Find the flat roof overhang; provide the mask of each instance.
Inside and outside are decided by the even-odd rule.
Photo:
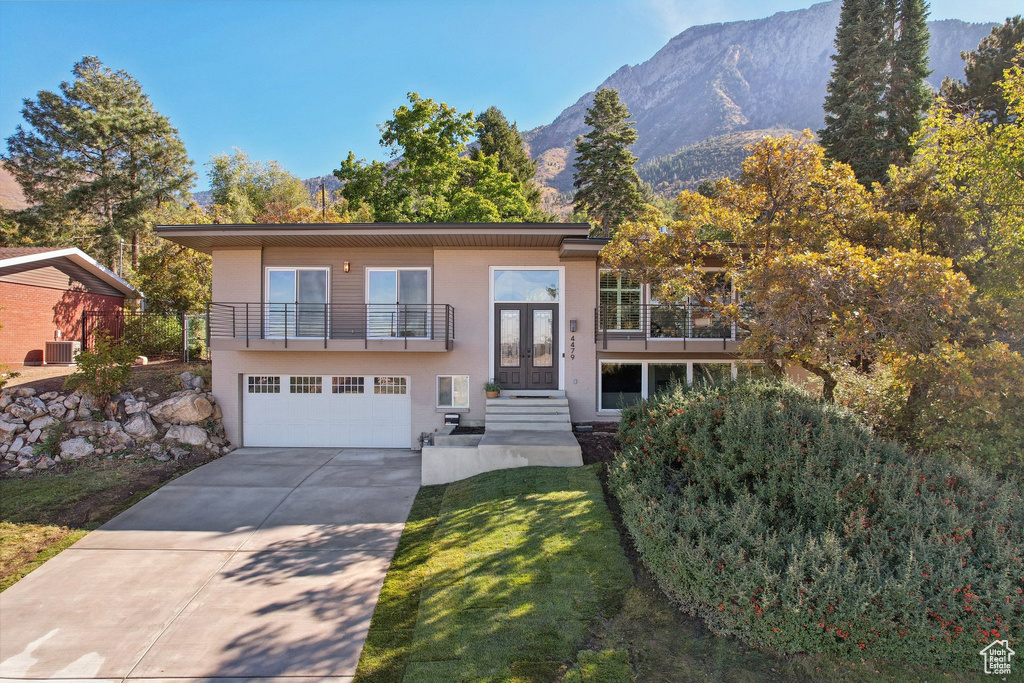
[[[162,225],[155,228],[160,237],[199,251],[210,253],[215,249],[254,249],[277,246],[322,248],[327,247],[451,247],[559,248],[566,239],[586,239],[590,229],[589,224],[569,223],[352,223],[348,224],[312,224]]]

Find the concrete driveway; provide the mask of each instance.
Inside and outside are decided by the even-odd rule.
[[[420,456],[407,450],[250,448],[237,451],[193,471],[158,490],[0,594],[0,679],[165,679],[285,677],[290,681],[352,677],[384,576],[419,485]]]

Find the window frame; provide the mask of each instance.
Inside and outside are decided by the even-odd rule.
[[[440,409],[463,410],[468,410],[470,407],[470,376],[467,374],[437,374],[435,381],[435,396],[436,408]],[[453,401],[455,394],[455,378],[460,378],[462,377],[466,378],[466,400],[465,405],[445,405],[440,402],[440,382],[442,378],[450,378],[452,382],[452,395]]]
[[[603,366],[607,364],[629,364],[641,366],[641,397],[645,400],[651,398],[649,389],[649,365],[687,365],[686,379],[688,387],[693,385],[693,365],[698,364],[717,364],[730,366],[730,379],[735,382],[738,378],[738,366],[742,364],[754,365],[763,363],[757,360],[738,359],[728,360],[709,358],[689,358],[685,359],[661,358],[625,358],[621,359],[603,358],[598,360],[596,388],[597,412],[601,414],[615,415],[621,413],[621,408],[604,408],[603,403]]]
[[[630,276],[610,268],[598,268],[597,292],[598,296],[598,307],[604,307],[601,299],[603,291],[615,291],[617,300],[615,319],[616,327],[607,327],[608,332],[634,332],[639,333],[643,332],[644,322],[644,306],[650,296],[650,286],[641,281],[637,283],[636,291],[639,296],[636,328],[621,328],[622,315],[621,310],[623,305],[621,300],[623,291],[622,284],[622,278]],[[602,276],[606,273],[616,274],[617,287],[613,290],[605,290],[602,286]],[[648,320],[647,326],[651,325]],[[630,289],[624,291],[634,291]]]
[[[364,292],[363,301],[366,308],[366,338],[371,339],[406,339],[427,340],[431,338],[430,333],[433,328],[432,313],[433,278],[431,266],[366,266],[364,270]],[[399,271],[425,271],[427,275],[426,290],[426,304],[407,304],[417,306],[422,305],[426,307],[425,336],[407,336],[397,334],[397,325],[395,335],[383,335],[371,333],[370,315],[371,311],[370,306],[395,306],[397,310],[402,304],[398,302],[391,304],[370,302],[370,280],[372,272],[395,272],[396,301],[400,294]]]
[[[717,341],[723,339],[719,337],[695,337],[689,336],[685,337],[653,336],[651,330],[654,320],[653,309],[654,305],[661,305],[653,295],[652,286],[648,283],[643,286],[647,304],[651,306],[647,324],[647,338],[651,341]],[[734,283],[730,278],[729,283],[729,302],[734,303],[739,301]],[[703,273],[717,273],[724,272],[725,268],[716,266],[702,268]],[[692,297],[688,297],[685,304],[687,316],[690,316],[695,305],[692,301]],[[735,323],[730,323],[730,336],[725,341],[735,341],[737,328]],[[693,329],[692,322],[686,326],[689,331]]]
[[[298,293],[298,271],[323,271],[325,275],[325,290],[326,326],[329,333],[331,324],[330,317],[332,270],[331,266],[264,266],[263,311],[263,338],[268,339],[283,339],[287,337],[295,339],[320,339],[323,335],[319,334],[315,336],[307,335],[298,335],[298,320],[293,320],[292,325],[296,334],[288,335],[288,319],[285,320],[285,335],[270,334],[271,326],[267,315],[272,305],[288,305],[283,302],[270,302],[270,272],[295,272],[296,297]],[[295,305],[294,301],[291,305]]]

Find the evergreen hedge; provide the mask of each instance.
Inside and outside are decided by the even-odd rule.
[[[790,385],[755,382],[688,390],[680,387],[624,411],[619,434],[621,449],[611,467],[610,484],[622,507],[623,519],[644,562],[673,601],[720,633],[734,635],[750,644],[787,653],[826,652],[843,657],[901,657],[920,664],[973,670],[979,666],[978,650],[996,638],[1024,636],[1024,567],[1022,563],[1024,512],[1019,485],[938,457],[911,455],[894,443],[879,440],[842,409],[826,405]]]

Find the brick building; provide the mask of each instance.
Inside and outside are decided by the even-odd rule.
[[[0,247],[0,363],[11,366],[43,364],[45,342],[56,340],[81,340],[83,311],[115,312],[123,310],[125,299],[141,299],[143,294],[77,248],[25,247]]]

